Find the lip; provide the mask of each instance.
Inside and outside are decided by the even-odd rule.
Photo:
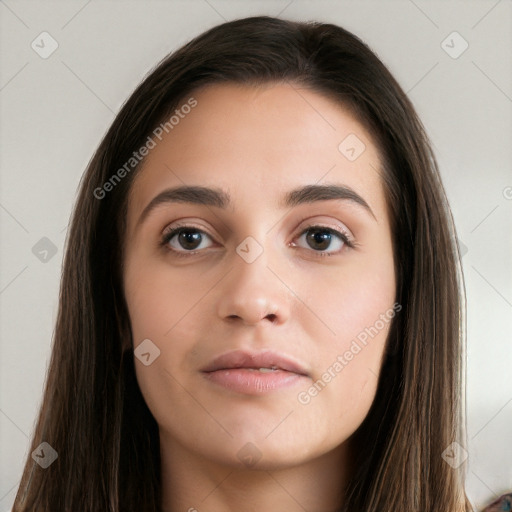
[[[242,350],[235,350],[220,355],[200,371],[208,380],[230,390],[245,394],[258,395],[296,385],[309,376],[305,366],[289,357],[272,351],[266,351],[255,353]],[[274,369],[271,371],[260,372],[260,368]]]
[[[282,370],[305,376],[309,376],[307,371],[301,363],[295,361],[291,358],[270,350],[261,352],[256,352],[252,353],[244,350],[233,350],[216,357],[212,362],[202,369],[203,372],[213,372],[219,370],[223,370],[239,368],[251,368],[255,369],[276,367],[278,370]]]

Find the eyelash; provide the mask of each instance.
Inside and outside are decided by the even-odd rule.
[[[178,251],[169,247],[168,244],[175,235],[183,231],[190,231],[197,232],[212,238],[207,232],[192,225],[179,225],[164,232],[163,236],[160,242],[160,246],[178,257],[190,257],[202,251],[202,249],[193,251]],[[352,249],[356,248],[359,244],[354,241],[347,233],[326,226],[315,224],[311,224],[304,228],[299,235],[299,238],[313,228],[319,228],[321,231],[336,235],[343,241],[343,246]],[[343,248],[333,253],[310,250],[315,254],[315,257],[328,257],[340,254],[343,250]]]

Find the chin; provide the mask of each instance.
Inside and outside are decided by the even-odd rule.
[[[246,434],[242,436],[236,436],[224,445],[216,444],[214,451],[207,450],[211,458],[217,462],[231,467],[235,467],[239,470],[243,469],[262,470],[273,470],[290,468],[298,465],[314,457],[313,451],[304,446],[304,439],[300,439],[295,443],[286,443],[284,438],[265,439],[265,434],[254,436]]]

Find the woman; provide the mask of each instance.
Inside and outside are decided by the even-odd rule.
[[[410,101],[381,61],[360,39],[334,24],[292,22],[269,17],[251,17],[215,26],[163,60],[127,100],[96,152],[82,180],[67,243],[54,343],[41,412],[13,510],[97,511],[220,510],[471,511],[464,489],[463,348],[463,284],[453,222],[430,143]]]

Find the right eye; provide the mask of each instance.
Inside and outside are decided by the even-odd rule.
[[[165,231],[162,237],[161,245],[180,256],[187,256],[196,254],[197,251],[206,248],[201,246],[205,239],[205,238],[212,238],[204,231],[192,226],[178,226]]]

